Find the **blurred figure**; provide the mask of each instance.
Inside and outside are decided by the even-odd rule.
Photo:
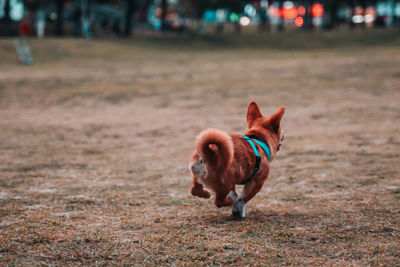
[[[19,58],[21,64],[26,65],[32,65],[34,61],[32,56],[31,49],[26,39],[22,38],[17,38],[15,39],[14,40],[14,45],[18,54]]]
[[[85,38],[90,39],[92,38],[91,25],[92,21],[92,17],[89,11],[86,11],[84,16],[82,18],[82,26],[83,34]]]
[[[38,10],[36,13],[36,27],[37,37],[39,38],[43,38],[45,34],[46,15],[46,14],[44,10]]]
[[[375,8],[372,6],[370,6],[365,9],[364,20],[366,27],[370,28],[374,26],[374,22],[375,22],[377,16],[376,15]]]
[[[31,34],[32,30],[32,29],[29,17],[25,16],[23,20],[21,22],[19,28],[19,35],[22,36],[29,36]]]

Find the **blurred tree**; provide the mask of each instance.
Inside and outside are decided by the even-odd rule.
[[[57,0],[56,3],[56,8],[57,16],[55,28],[55,34],[58,36],[63,36],[64,34],[64,0]]]
[[[3,20],[5,21],[9,21],[11,20],[10,15],[10,1],[12,0],[5,0],[4,12],[4,16]]]
[[[305,8],[304,26],[304,29],[307,30],[312,30],[313,26],[311,10],[313,0],[305,0],[304,4]]]
[[[132,27],[132,15],[134,12],[134,7],[135,5],[134,0],[126,0],[126,6],[125,21],[124,34],[127,38],[128,37],[131,35]]]
[[[241,12],[243,8],[242,1],[240,0],[214,0],[213,3],[213,7],[216,9],[227,9],[233,12],[235,12],[240,13]]]
[[[161,29],[162,31],[166,31],[167,27],[166,22],[167,9],[168,7],[167,0],[161,0]]]
[[[180,4],[185,6],[185,8],[190,10],[191,16],[199,20],[201,20],[203,17],[204,13],[207,9],[211,8],[211,0],[191,0],[189,1],[185,0],[181,0],[180,3]]]
[[[5,35],[13,35],[12,24],[10,16],[10,1],[12,0],[5,0],[4,7],[4,16],[0,21],[2,25],[0,25],[1,26],[0,31],[1,32]],[[5,30],[3,31],[2,32],[2,27]]]
[[[336,27],[337,25],[338,20],[337,18],[337,14],[339,7],[341,1],[333,0],[326,0],[325,3],[324,8],[325,6],[325,13],[326,13],[328,18],[328,22],[324,26],[325,29],[332,29]]]

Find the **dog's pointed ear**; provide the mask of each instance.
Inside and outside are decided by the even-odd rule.
[[[246,118],[248,124],[248,128],[252,128],[250,127],[252,126],[254,121],[258,118],[262,117],[262,115],[257,104],[254,101],[250,103],[248,107]]]
[[[280,125],[281,119],[285,112],[285,108],[286,107],[282,106],[271,116],[271,120],[270,120],[273,127],[276,132],[277,132],[280,127]]]

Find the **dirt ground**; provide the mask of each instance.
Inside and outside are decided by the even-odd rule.
[[[14,266],[45,265],[229,265],[379,265],[400,266],[400,45],[395,43],[323,49],[226,48],[213,46],[193,49],[184,45],[171,49],[131,42],[63,39],[30,40],[37,64],[30,67],[17,65],[11,39],[1,39],[0,48],[0,264]],[[250,100],[257,101],[264,115],[272,114],[282,104],[287,108],[282,122],[286,139],[272,165],[270,175],[263,189],[247,206],[247,219],[235,220],[230,217],[230,209],[217,209],[211,200],[203,200],[190,195],[191,176],[187,167],[187,160],[192,151],[195,137],[202,129],[212,127],[235,133],[246,131],[245,113]]]

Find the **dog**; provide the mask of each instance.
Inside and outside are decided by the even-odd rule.
[[[201,198],[210,198],[211,194],[206,188],[212,190],[215,194],[215,205],[219,208],[229,206],[233,206],[232,211],[232,216],[241,218],[245,218],[245,211],[246,203],[254,197],[261,189],[268,176],[270,164],[279,149],[284,138],[283,130],[281,128],[280,123],[285,111],[285,107],[280,107],[272,116],[268,117],[262,115],[258,106],[255,102],[251,102],[248,106],[246,118],[249,129],[243,135],[239,134],[229,134],[223,131],[216,129],[207,129],[203,131],[197,136],[195,144],[195,149],[189,159],[189,168],[192,174],[191,194]],[[239,184],[244,184],[243,190],[238,197],[234,187]]]

